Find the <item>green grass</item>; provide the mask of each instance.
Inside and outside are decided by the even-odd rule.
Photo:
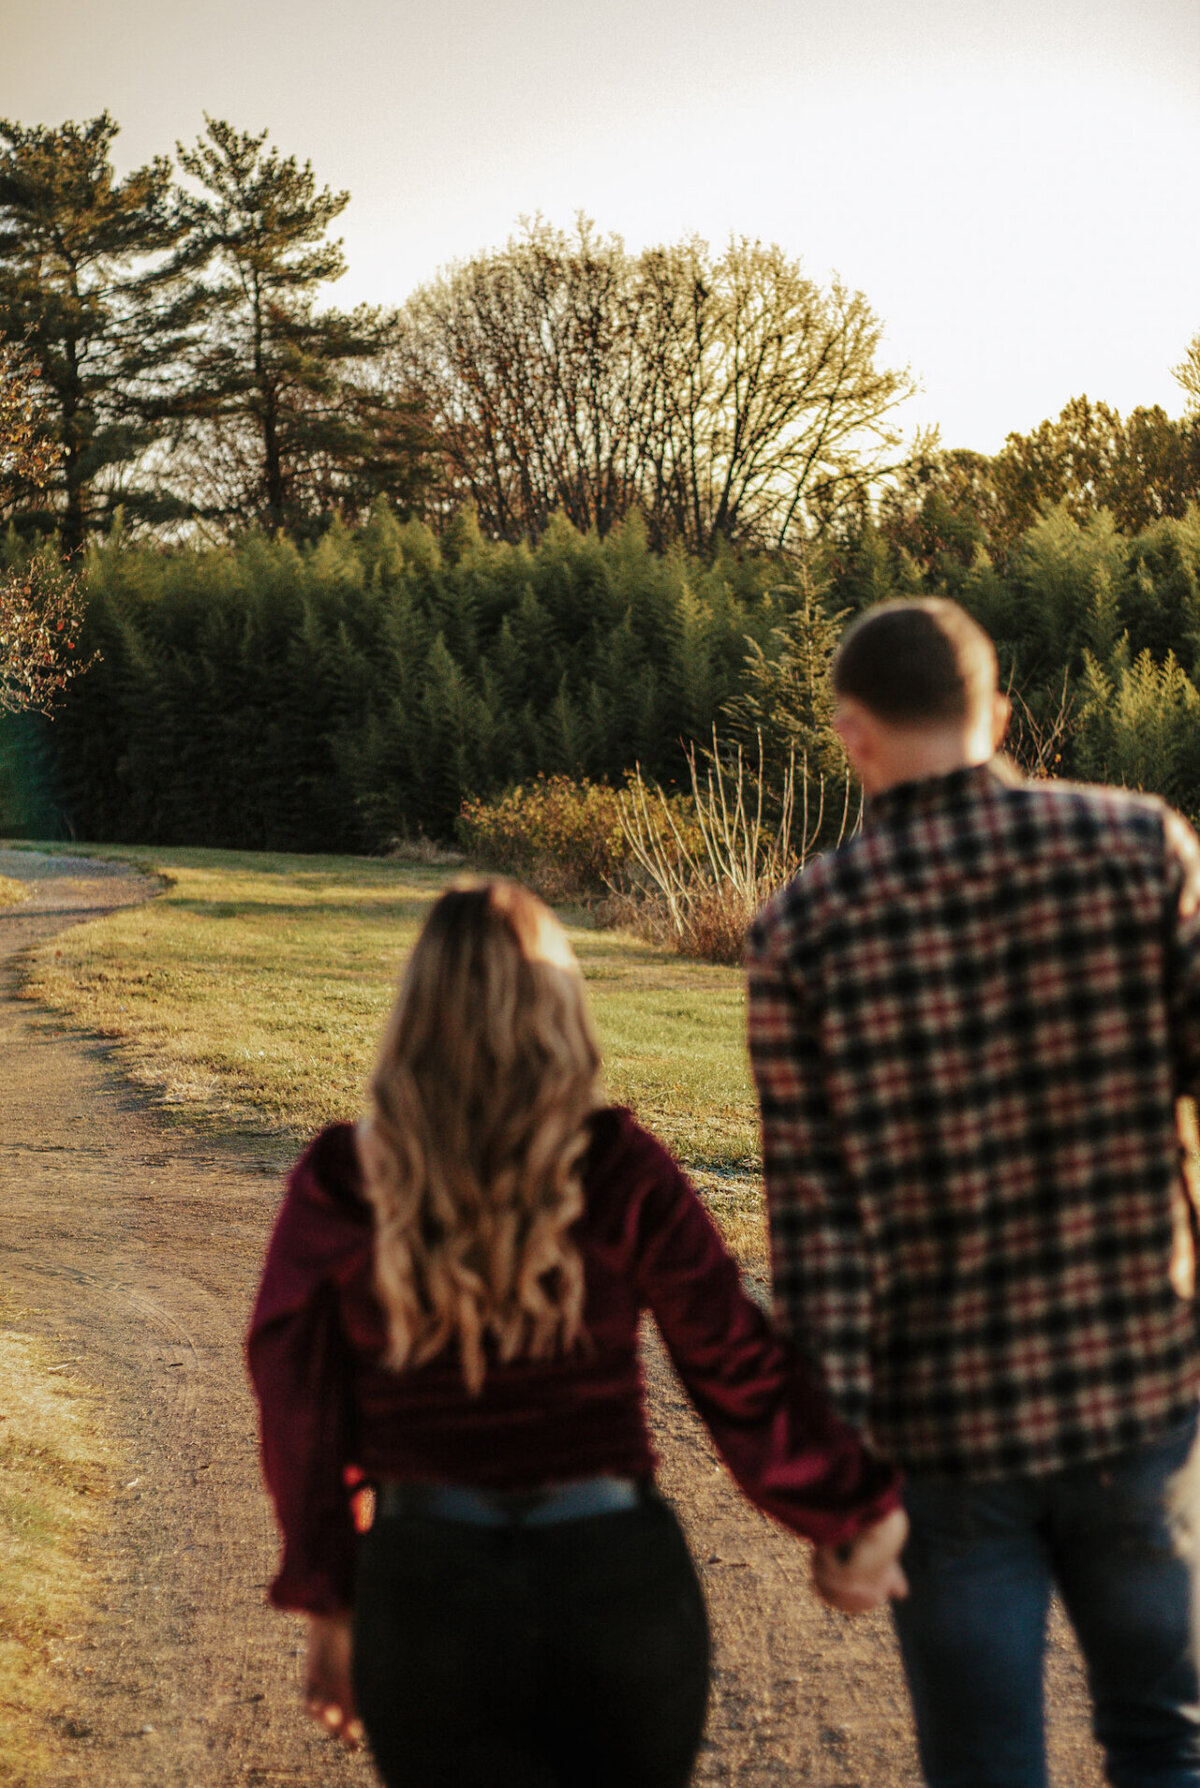
[[[214,1134],[254,1135],[283,1157],[323,1122],[360,1111],[376,1044],[405,957],[431,903],[455,872],[414,862],[183,850],[93,850],[152,868],[167,879],[167,891],[157,901],[72,930],[34,954],[24,992],[77,1025],[111,1040],[126,1071],[185,1121]],[[611,1099],[631,1106],[693,1172],[739,1254],[756,1257],[762,1249],[756,1116],[743,1045],[744,995],[739,971],[688,962],[623,934],[594,930],[580,910],[561,913],[580,961],[604,1055],[606,1084]]]
[[[21,1332],[19,1313],[0,1307],[0,1708],[0,1784],[26,1788],[54,1781],[52,1731],[70,1713],[70,1688],[57,1668],[65,1662],[63,1648],[86,1618],[95,1574],[87,1558],[87,1541],[103,1517],[104,1499],[111,1490],[112,1458],[96,1419],[91,1396],[46,1343]]]

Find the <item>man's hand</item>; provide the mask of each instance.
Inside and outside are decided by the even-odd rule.
[[[309,1615],[305,1681],[305,1702],[308,1713],[349,1750],[358,1750],[363,1738],[363,1729],[356,1712],[351,1682],[352,1638],[351,1615],[347,1614],[331,1616]]]
[[[813,1555],[812,1580],[817,1594],[827,1605],[844,1613],[855,1614],[870,1610],[890,1599],[902,1599],[908,1592],[907,1581],[898,1561],[908,1535],[908,1520],[903,1510],[897,1509],[861,1533],[850,1548],[819,1547]]]

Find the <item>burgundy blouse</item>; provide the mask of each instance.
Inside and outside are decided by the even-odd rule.
[[[454,1353],[402,1373],[381,1365],[386,1327],[372,1282],[373,1213],[362,1195],[353,1128],[336,1123],[318,1135],[292,1172],[272,1238],[248,1337],[248,1363],[260,1404],[263,1471],[283,1534],[283,1559],[269,1596],[278,1607],[332,1614],[351,1603],[355,1536],[346,1487],[347,1467],[374,1477],[522,1490],[600,1474],[649,1476],[655,1463],[645,1420],[637,1334],[642,1310],[651,1310],[685,1387],[741,1489],[765,1512],[819,1543],[840,1543],[899,1504],[897,1474],[867,1453],[741,1287],[739,1275],[704,1208],[673,1158],[622,1108],[598,1112],[584,1166],[585,1212],[573,1231],[584,1259],[586,1343],[564,1357],[491,1364],[480,1395],[468,1394]]]

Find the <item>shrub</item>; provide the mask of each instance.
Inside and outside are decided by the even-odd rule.
[[[630,852],[622,823],[617,793],[606,785],[559,775],[537,777],[533,782],[516,786],[494,801],[466,800],[459,821],[459,836],[468,854],[483,866],[520,878],[547,901],[585,900],[602,893],[621,876]]]
[[[690,751],[691,795],[685,822],[679,823],[678,804],[636,774],[620,798],[621,816],[639,882],[624,902],[623,921],[651,940],[671,942],[680,955],[727,963],[741,962],[745,929],[766,900],[824,844],[836,844],[859,824],[850,779],[844,774],[830,784],[822,773],[810,776],[807,763],[790,759],[776,787],[769,789],[761,734],[756,767],[748,767],[742,747],[725,754],[715,731],[703,771]]]
[[[745,931],[758,905],[726,883],[698,881],[689,887],[685,901],[671,903],[659,889],[647,885],[615,891],[603,904],[596,917],[604,927],[628,931],[647,942],[667,947],[686,958],[736,966],[742,961]]]

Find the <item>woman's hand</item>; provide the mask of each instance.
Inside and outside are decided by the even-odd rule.
[[[901,1599],[908,1594],[907,1581],[898,1561],[908,1535],[908,1520],[902,1509],[896,1509],[872,1526],[864,1530],[850,1548],[818,1547],[812,1560],[812,1580],[818,1596],[829,1606],[847,1614],[861,1613],[877,1607],[889,1599]]]
[[[351,1679],[352,1643],[352,1616],[347,1613],[330,1616],[309,1615],[305,1680],[305,1700],[308,1713],[349,1750],[357,1750],[362,1742],[363,1730],[355,1709]]]

